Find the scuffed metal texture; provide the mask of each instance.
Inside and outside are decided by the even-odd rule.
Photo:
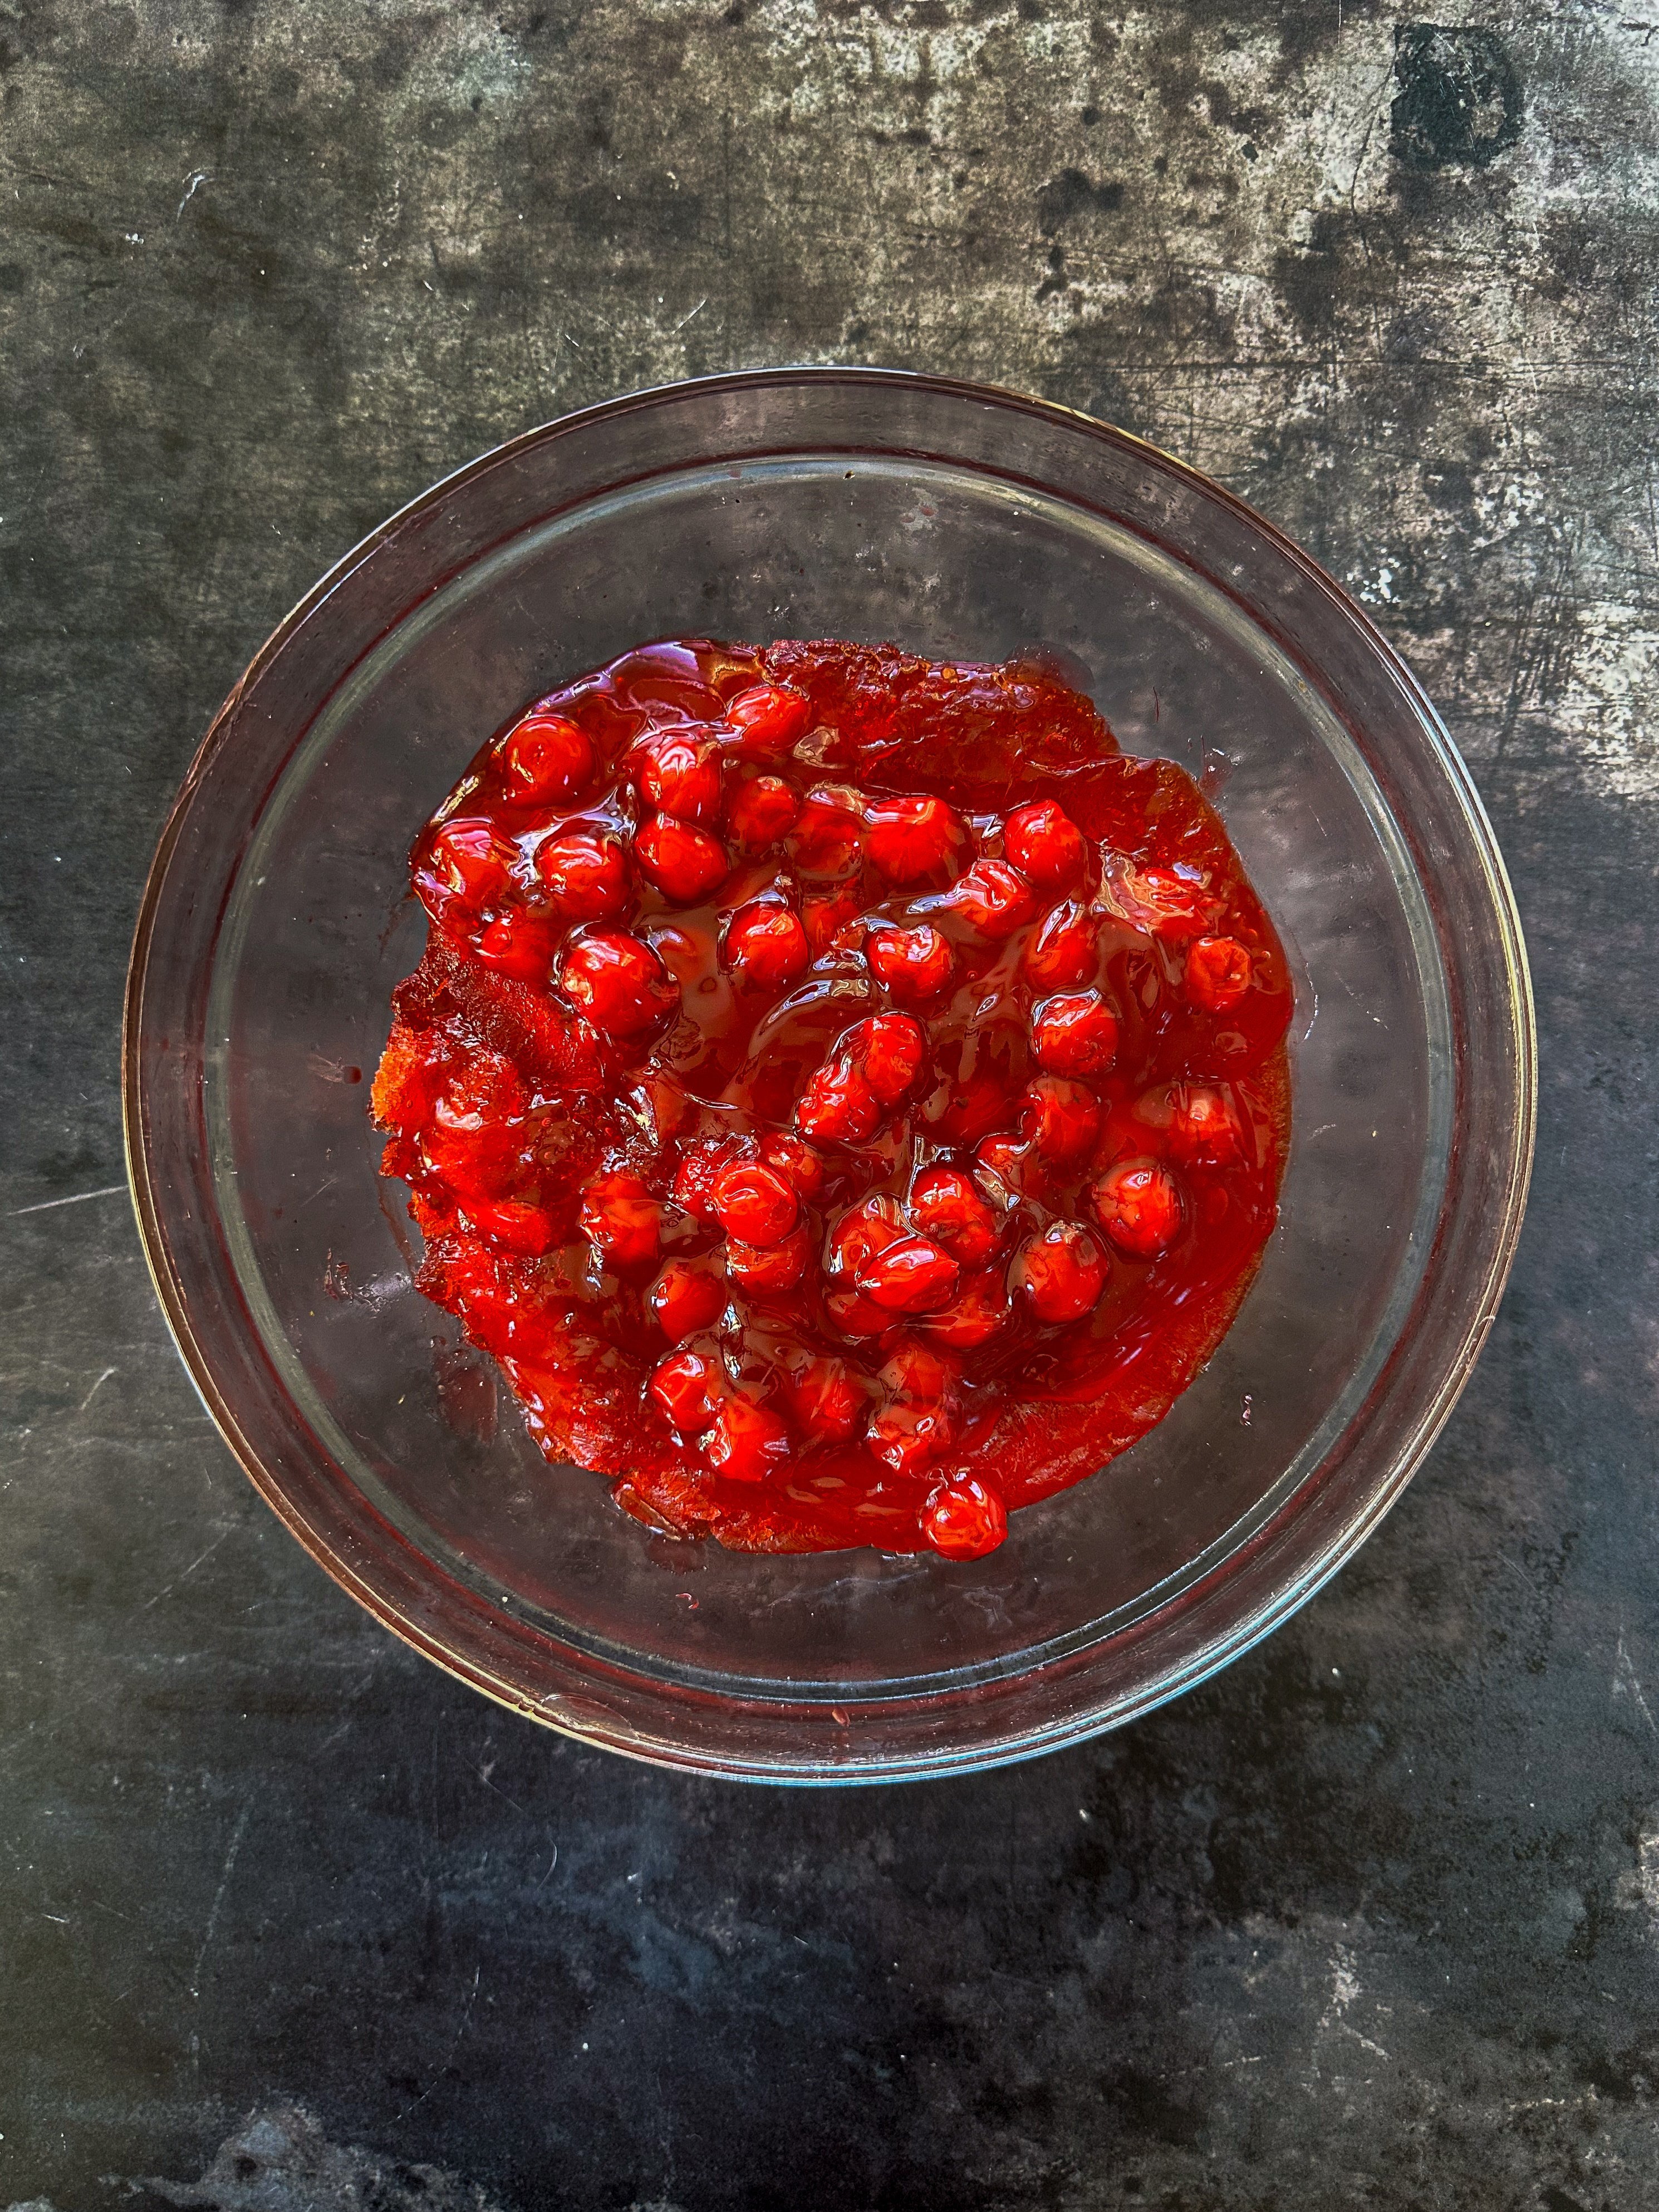
[[[6,1014],[0,1503],[0,2201],[264,2207],[931,2208],[1641,2208],[1659,2203],[1659,1596],[1656,1596],[1655,672],[1654,313],[1659,202],[1659,37],[1638,10],[1211,5],[644,0],[487,8],[380,0],[0,0],[0,590],[9,797],[0,895]],[[121,969],[143,867],[167,799],[217,699],[286,605],[368,526],[451,466],[533,422],[643,381],[786,359],[886,362],[990,378],[1112,416],[1224,477],[1342,575],[1425,678],[1474,767],[1517,878],[1539,983],[1546,1065],[1538,1180],[1515,1283],[1476,1380],[1423,1476],[1369,1548],[1299,1620],[1206,1688],[1117,1738],[978,1781],[824,1797],[740,1790],[641,1771],[514,1724],[395,1646],[308,1565],[235,1474],[170,1354],[121,1199],[114,1062]]]

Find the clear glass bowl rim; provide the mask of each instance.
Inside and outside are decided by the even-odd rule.
[[[323,1569],[380,1621],[449,1673],[514,1711],[580,1739],[656,1763],[754,1780],[856,1784],[970,1771],[1033,1756],[1122,1723],[1200,1681],[1249,1649],[1310,1598],[1364,1540],[1398,1498],[1443,1427],[1484,1345],[1510,1269],[1524,1211],[1536,1125],[1536,1025],[1521,922],[1498,843],[1470,775],[1425,692],[1360,607],[1296,544],[1218,483],[1130,433],[1075,410],[1000,387],[905,370],[808,366],[738,372],[643,389],[555,419],[484,453],[434,484],[370,532],[305,594],[266,640],[213,720],[165,822],[141,899],[128,975],[122,1037],[122,1093],[128,1173],[143,1249],[162,1310],[204,1405],[257,1490]],[[221,1379],[206,1316],[192,1307],[176,1218],[154,1171],[152,1133],[159,1089],[143,1025],[173,863],[186,818],[241,709],[292,638],[363,562],[477,479],[551,441],[689,398],[834,384],[880,395],[895,388],[1032,416],[1114,446],[1237,520],[1324,601],[1393,684],[1440,775],[1481,891],[1497,988],[1484,1008],[1504,1082],[1482,1100],[1497,1163],[1477,1221],[1462,1220],[1456,1330],[1417,1371],[1391,1446],[1335,1505],[1317,1473],[1212,1579],[1184,1594],[1162,1659],[1126,1689],[1090,1695],[1087,1676],[1109,1661],[1116,1638],[1107,1637],[1054,1672],[1070,1676],[1036,1719],[1000,1725],[990,1706],[1033,1678],[1030,1673],[955,1700],[968,1734],[951,1741],[942,1698],[860,1706],[854,1695],[833,1711],[827,1741],[823,1706],[749,1708],[635,1677],[619,1680],[588,1657],[562,1665],[544,1638],[450,1583],[434,1606],[431,1565],[367,1509],[368,1533],[320,1511],[250,1438]],[[1325,1465],[1334,1463],[1401,1391],[1396,1356]],[[1401,1340],[1410,1339],[1437,1285],[1432,1259]],[[861,1741],[865,1718],[904,1741],[890,1753]],[[1459,1066],[1457,1131],[1467,1120],[1469,1070]],[[1437,1258],[1454,1205],[1448,1191]]]

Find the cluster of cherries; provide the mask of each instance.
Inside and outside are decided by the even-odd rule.
[[[977,1557],[1002,1540],[1006,1515],[995,1483],[962,1460],[1012,1392],[1034,1347],[1089,1335],[1115,1278],[1121,1295],[1193,1229],[1196,1199],[1186,1175],[1243,1164],[1257,1139],[1226,1081],[1144,1081],[1120,1063],[1127,1019],[1110,945],[1153,946],[1190,1013],[1231,1017],[1257,981],[1250,947],[1215,927],[1221,904],[1198,866],[1130,863],[1089,838],[1058,799],[1035,796],[1004,812],[968,811],[934,792],[871,789],[815,775],[810,701],[790,685],[767,681],[733,690],[710,718],[579,715],[570,694],[531,711],[479,757],[415,848],[414,884],[441,938],[465,963],[552,1006],[591,1087],[645,1113],[645,1140],[624,1128],[579,1196],[569,1252],[558,1206],[540,1196],[459,1194],[447,1227],[524,1265],[527,1297],[552,1281],[610,1313],[618,1346],[659,1338],[641,1393],[686,1466],[713,1486],[791,1481],[805,1455],[916,1489],[919,1534],[945,1556]],[[488,1125],[489,1098],[449,1105],[450,1122]],[[441,1185],[441,1145],[420,1156]]]

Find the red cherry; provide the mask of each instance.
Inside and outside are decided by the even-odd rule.
[[[848,1285],[830,1288],[824,1294],[824,1308],[830,1325],[845,1340],[856,1343],[882,1337],[895,1328],[895,1316]]]
[[[900,1401],[890,1405],[871,1419],[866,1431],[866,1443],[874,1456],[896,1474],[913,1477],[948,1448],[955,1435],[955,1419],[947,1406]]]
[[[1038,1062],[1044,1069],[1060,1076],[1079,1077],[1100,1074],[1110,1067],[1117,1052],[1119,1024],[1098,990],[1053,995],[1036,1007],[1032,1020],[1033,1045]]]
[[[810,703],[799,693],[781,685],[763,684],[750,688],[730,701],[725,709],[725,720],[740,733],[740,750],[745,756],[773,756],[787,750],[805,731],[810,718]]]
[[[490,1136],[520,1129],[530,1104],[529,1092],[510,1060],[501,1054],[485,1049],[475,1052],[464,1063],[442,1074],[441,1088],[435,1093],[432,1112],[434,1121],[442,1130]]]
[[[1092,981],[1098,967],[1098,925],[1095,918],[1076,902],[1066,901],[1049,910],[1024,948],[1021,963],[1024,973],[1038,990],[1051,991]]]
[[[866,942],[866,955],[872,970],[895,996],[919,1006],[937,996],[952,979],[955,961],[947,939],[930,924],[920,923],[907,927],[884,926],[872,930]]]
[[[1195,1005],[1211,1012],[1224,1013],[1235,1008],[1247,994],[1252,980],[1252,965],[1248,950],[1236,939],[1224,937],[1200,937],[1190,945],[1185,959],[1184,979],[1186,994]]]
[[[412,878],[417,895],[433,919],[441,924],[465,916],[473,916],[508,891],[515,847],[498,834],[490,820],[458,817],[442,823],[416,850]]]
[[[859,864],[863,818],[862,796],[852,787],[826,784],[815,787],[807,793],[788,840],[788,849],[798,870],[821,878],[842,878],[856,870]]]
[[[811,1146],[785,1133],[770,1133],[761,1140],[760,1158],[784,1176],[799,1195],[810,1203],[821,1195],[828,1178],[824,1163]]]
[[[1009,859],[1031,883],[1051,889],[1068,887],[1081,879],[1087,867],[1088,847],[1082,833],[1056,802],[1039,799],[1017,808],[1007,817],[1004,826],[1004,847]]]
[[[641,749],[638,778],[641,792],[648,803],[662,813],[685,823],[711,824],[719,819],[721,791],[720,760],[713,748],[682,732],[672,732],[651,738]]]
[[[940,1485],[929,1497],[921,1518],[921,1532],[927,1545],[946,1559],[964,1560],[983,1557],[998,1547],[1006,1537],[1007,1523],[1006,1508],[996,1492],[976,1476],[962,1474]]]
[[[879,799],[871,803],[866,812],[865,848],[870,860],[892,882],[902,886],[948,875],[966,837],[963,827],[955,811],[937,797],[917,795]]]
[[[954,1370],[939,1353],[915,1337],[901,1335],[891,1346],[878,1378],[890,1394],[934,1402],[942,1401],[951,1389]]]
[[[1002,941],[1030,921],[1036,903],[1030,886],[1020,874],[1006,861],[981,857],[942,897],[975,933],[991,941]]]
[[[1115,1246],[1130,1256],[1146,1261],[1158,1258],[1174,1242],[1181,1229],[1182,1203],[1176,1181],[1165,1167],[1148,1158],[1133,1158],[1115,1164],[1093,1187],[1090,1200],[1096,1218]]]
[[[764,1248],[732,1238],[726,1246],[726,1262],[730,1277],[744,1290],[757,1296],[788,1290],[798,1285],[805,1274],[811,1256],[811,1244],[806,1226],[804,1223],[777,1243]]]
[[[517,1201],[477,1201],[467,1204],[466,1213],[483,1237],[521,1256],[542,1257],[552,1249],[556,1240],[555,1227],[548,1215],[534,1206]]]
[[[714,1211],[727,1237],[763,1249],[781,1243],[796,1224],[799,1212],[799,1200],[790,1183],[775,1169],[763,1164],[738,1162],[725,1167],[715,1178],[710,1194]]]
[[[787,1465],[793,1454],[787,1425],[781,1418],[744,1396],[735,1395],[726,1399],[719,1407],[705,1448],[711,1467],[726,1479],[756,1483]]]
[[[1126,903],[1147,931],[1177,943],[1203,934],[1216,916],[1218,905],[1207,890],[1206,877],[1182,863],[1171,866],[1154,866],[1123,871],[1121,886]]]
[[[947,1306],[921,1319],[918,1325],[931,1340],[957,1350],[969,1350],[984,1344],[1007,1323],[1010,1310],[1006,1286],[1000,1271],[988,1270],[964,1276],[955,1299]]]
[[[655,1028],[675,1010],[679,993],[651,945],[619,929],[593,928],[575,938],[567,950],[559,970],[559,984],[565,995],[609,1037],[634,1039]]]
[[[803,1135],[816,1141],[862,1144],[873,1135],[881,1120],[880,1103],[862,1073],[842,1060],[832,1059],[809,1079],[795,1107],[795,1123]]]
[[[1049,1326],[1068,1325],[1092,1310],[1097,1302],[1106,1278],[1107,1262],[1097,1242],[1087,1230],[1072,1222],[1056,1221],[1024,1247],[1016,1263],[1017,1275],[1038,1320]]]
[[[537,875],[562,917],[571,922],[608,920],[618,917],[629,901],[629,865],[623,848],[617,839],[594,830],[570,830],[547,839],[534,850],[533,863]]]
[[[901,1475],[914,1476],[950,1444],[955,1434],[955,1413],[951,1400],[951,1374],[936,1352],[914,1338],[902,1338],[894,1346],[878,1379],[889,1394],[888,1401],[867,1425],[866,1446],[878,1460]]]
[[[543,986],[548,980],[561,932],[556,921],[520,911],[495,918],[470,940],[470,949],[483,966]]]
[[[908,1210],[915,1229],[939,1244],[964,1266],[975,1267],[988,1260],[1000,1242],[1000,1224],[970,1177],[961,1170],[944,1164],[924,1170],[911,1185]]]
[[[1194,1084],[1178,1084],[1171,1086],[1168,1139],[1170,1152],[1183,1164],[1217,1166],[1229,1164],[1244,1156],[1244,1133],[1231,1100],[1214,1088]]]
[[[672,816],[659,812],[646,822],[635,836],[634,853],[641,869],[668,897],[684,905],[696,902],[715,889],[730,872],[725,850],[710,834]]]
[[[761,775],[732,787],[726,803],[726,822],[729,835],[740,848],[750,851],[759,850],[781,839],[793,825],[799,811],[799,801],[792,787],[776,776]]]
[[[550,805],[571,795],[586,781],[593,769],[592,748],[586,736],[575,723],[561,714],[533,709],[501,738],[497,757],[507,796],[520,805]]]
[[[907,1014],[885,1013],[870,1017],[845,1033],[836,1050],[850,1056],[882,1104],[894,1105],[913,1083],[925,1057],[926,1040],[920,1025]]]
[[[686,1149],[676,1170],[672,1194],[676,1203],[699,1220],[711,1224],[714,1218],[712,1194],[714,1182],[736,1153],[735,1139],[704,1139]]]
[[[1099,1133],[1100,1109],[1094,1093],[1084,1084],[1065,1078],[1046,1074],[1038,1076],[1028,1085],[1021,1103],[1020,1127],[1044,1161],[1058,1163],[1078,1159],[1092,1149]]]
[[[1027,1194],[1036,1195],[1046,1182],[1033,1141],[1006,1133],[994,1133],[980,1140],[973,1154],[977,1167],[993,1180],[993,1197],[999,1187],[1012,1197]]]
[[[693,1261],[672,1259],[665,1266],[647,1292],[647,1302],[663,1333],[672,1344],[712,1325],[724,1308],[727,1297],[723,1284],[708,1267]]]
[[[775,992],[782,989],[805,971],[811,957],[805,931],[799,916],[787,905],[771,897],[749,901],[737,910],[727,926],[723,949],[724,962],[743,984]]]
[[[901,1238],[868,1258],[855,1274],[855,1289],[878,1305],[894,1312],[922,1313],[946,1306],[956,1292],[961,1273],[957,1262],[926,1237],[912,1236]]]
[[[818,957],[839,944],[858,918],[861,908],[855,887],[829,893],[805,896],[801,902],[801,918],[813,957]]]
[[[908,1232],[902,1211],[896,1200],[887,1194],[872,1195],[842,1217],[830,1235],[828,1263],[836,1273],[854,1277],[876,1255],[904,1238]]]
[[[790,1410],[797,1425],[810,1437],[830,1443],[845,1442],[855,1431],[862,1417],[866,1401],[863,1389],[842,1360],[828,1356],[816,1358],[790,1380],[785,1388]]]
[[[648,1390],[668,1423],[683,1435],[696,1435],[708,1428],[716,1416],[712,1389],[718,1383],[715,1370],[708,1359],[695,1352],[684,1350],[672,1353],[658,1365],[649,1381]]]
[[[580,1215],[581,1229],[611,1267],[620,1271],[653,1262],[659,1252],[659,1207],[638,1175],[620,1170],[594,1180],[583,1194]]]

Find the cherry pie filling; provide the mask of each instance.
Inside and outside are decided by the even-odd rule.
[[[1002,1541],[1009,1511],[1079,1481],[1159,1421],[1231,1325],[1272,1229],[1290,1116],[1285,1040],[1292,999],[1282,951],[1213,811],[1179,768],[1122,753],[1091,703],[1042,665],[945,665],[833,641],[752,647],[693,639],[643,647],[542,700],[481,750],[415,844],[412,883],[431,922],[425,957],[393,994],[394,1024],[374,1090],[386,1175],[403,1180],[426,1249],[418,1285],[499,1363],[543,1451],[610,1477],[617,1503],[650,1528],[763,1552],[874,1547],[973,1559]]]

